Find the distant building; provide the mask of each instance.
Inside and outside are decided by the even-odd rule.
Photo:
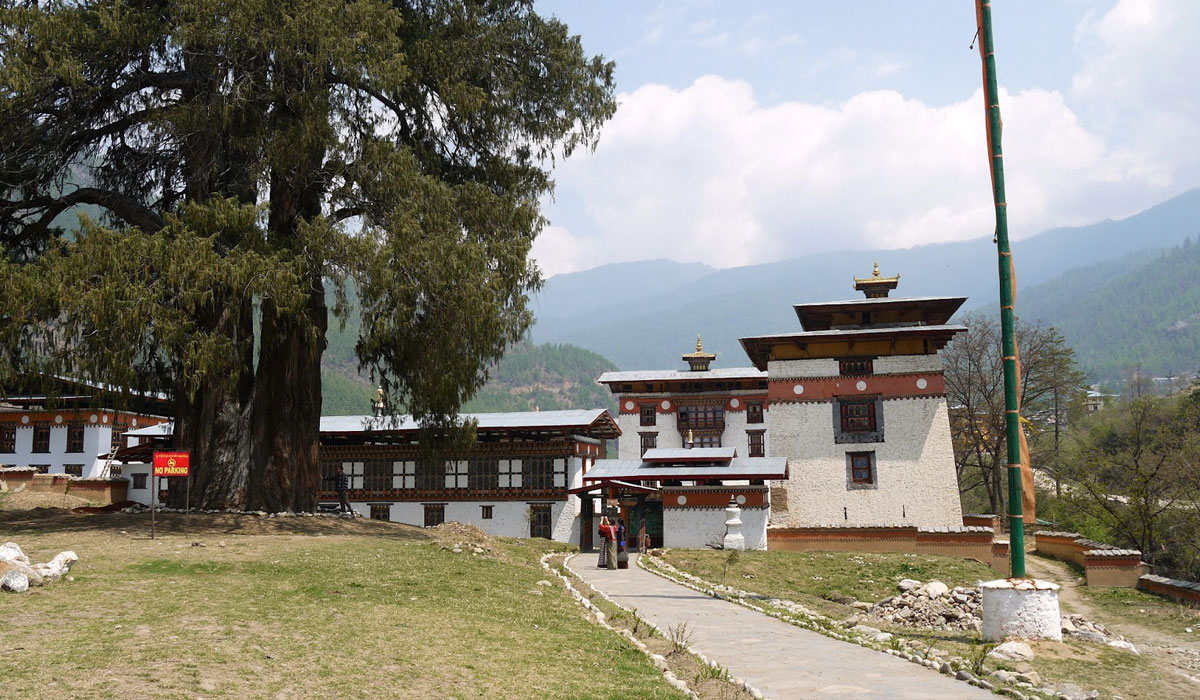
[[[93,478],[103,476],[111,454],[124,445],[123,433],[130,429],[149,426],[166,421],[164,415],[169,409],[167,397],[159,395],[139,395],[130,399],[131,409],[123,410],[98,405],[91,395],[97,387],[66,379],[51,380],[58,392],[52,396],[43,393],[11,394],[0,399],[0,466],[32,467],[40,472]]]
[[[960,527],[962,522],[940,351],[964,327],[948,323],[966,297],[888,298],[900,277],[881,277],[877,265],[869,278],[854,278],[855,289],[864,293],[864,299],[795,305],[801,331],[743,338],[741,342],[754,367],[710,370],[711,355],[685,354],[690,371],[607,372],[598,379],[618,397],[622,435],[618,450],[621,460],[633,459],[650,449],[668,447],[734,447],[740,455],[786,459],[788,478],[770,480],[770,523],[772,527],[879,526]]]
[[[579,541],[581,500],[569,490],[582,485],[585,472],[606,454],[606,441],[621,434],[614,419],[606,409],[466,414],[462,418],[476,421],[477,440],[468,450],[431,459],[421,452],[419,425],[409,416],[323,416],[320,421],[320,471],[323,479],[333,476],[339,465],[350,478],[348,501],[361,516],[419,526],[434,526],[450,520],[476,526],[491,536],[540,537],[562,541]],[[167,447],[171,433],[169,425],[135,432],[132,436]],[[122,454],[141,454],[141,460],[124,467],[130,473],[149,473],[148,455],[154,443]],[[335,507],[338,499],[331,481],[324,480],[318,497],[324,507]]]
[[[767,372],[754,367],[711,369],[716,354],[703,352],[701,338],[697,336],[696,351],[681,356],[688,365],[688,370],[613,371],[602,374],[597,381],[609,388],[618,400],[618,418],[623,438],[618,443],[618,458],[624,460],[637,459],[648,450],[689,446],[734,448],[744,457],[765,457],[767,452]]]

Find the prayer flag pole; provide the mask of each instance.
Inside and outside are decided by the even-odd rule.
[[[1008,234],[1003,162],[1001,143],[1002,122],[1000,114],[992,33],[990,0],[976,0],[977,18],[982,63],[988,146],[996,223],[995,240],[998,251],[999,281],[1006,421],[1007,468],[1010,534],[1011,577],[1025,579],[1024,526],[1022,502],[1021,454],[1016,345],[1014,333],[1014,300],[1012,260]]]

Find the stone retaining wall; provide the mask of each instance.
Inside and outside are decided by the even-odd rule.
[[[911,526],[882,527],[771,528],[767,533],[768,549],[796,551],[841,551],[918,553],[951,556],[975,560],[988,565],[1002,574],[1007,574],[1009,567],[1009,543],[1005,541],[993,541],[993,528],[981,526],[968,526],[925,529]]]
[[[1084,569],[1088,586],[1115,587],[1138,587],[1140,577],[1150,569],[1141,559],[1141,552],[1137,550],[1120,549],[1107,544],[1088,540],[1078,533],[1044,531],[1033,534],[1037,553],[1062,561],[1071,562]]]
[[[1144,574],[1138,580],[1137,587],[1146,592],[1171,598],[1178,601],[1200,604],[1200,583],[1168,578],[1151,574]]]

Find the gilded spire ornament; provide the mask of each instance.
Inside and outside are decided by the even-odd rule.
[[[879,270],[878,262],[874,261],[872,276],[864,278],[853,277],[855,290],[863,292],[866,298],[886,298],[891,290],[896,288],[900,279],[899,273],[892,277],[882,277]]]
[[[703,352],[701,336],[698,332],[696,342],[696,352],[683,354],[681,358],[688,363],[691,371],[707,371],[711,362],[716,358],[716,354]]]

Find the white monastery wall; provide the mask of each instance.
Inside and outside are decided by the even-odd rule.
[[[839,375],[839,362],[835,359],[813,359],[811,360],[800,360],[772,361],[768,363],[768,379],[817,377],[830,377]]]
[[[547,503],[547,501],[440,501],[445,504],[444,516],[445,522],[454,521],[477,527],[489,535],[520,538],[528,538],[530,534],[529,503]],[[551,502],[551,519],[552,539],[563,542],[578,541],[579,520],[577,516],[580,501],[574,496],[569,496],[567,500]],[[420,527],[424,526],[424,502],[396,502],[391,504],[389,514],[391,521]],[[370,507],[368,502],[351,502],[352,509],[364,517],[369,517]],[[482,517],[482,506],[491,506],[493,518],[487,519]]]
[[[712,544],[720,545],[725,534],[726,514],[724,508],[663,508],[663,546],[670,548],[705,548]],[[740,518],[743,523],[742,530],[746,543],[746,549],[766,550],[767,546],[767,524],[769,508],[742,508]]]
[[[109,450],[112,428],[108,425],[84,424],[83,452],[67,453],[68,426],[64,424],[51,424],[49,432],[49,452],[33,452],[33,426],[17,424],[15,432],[15,452],[0,453],[0,464],[11,466],[47,466],[47,473],[64,473],[67,465],[82,465],[81,476],[98,476]]]
[[[921,373],[934,373],[943,371],[942,359],[940,353],[928,355],[901,355],[877,357],[873,362],[873,370],[875,375],[888,374]]]
[[[961,514],[946,404],[944,397],[884,399],[883,403],[884,442],[835,444],[832,402],[774,403],[770,423],[773,455],[789,457],[788,510],[773,513],[772,527],[871,525],[961,526]],[[870,487],[850,486],[847,452],[875,451],[876,458],[876,482]]]

